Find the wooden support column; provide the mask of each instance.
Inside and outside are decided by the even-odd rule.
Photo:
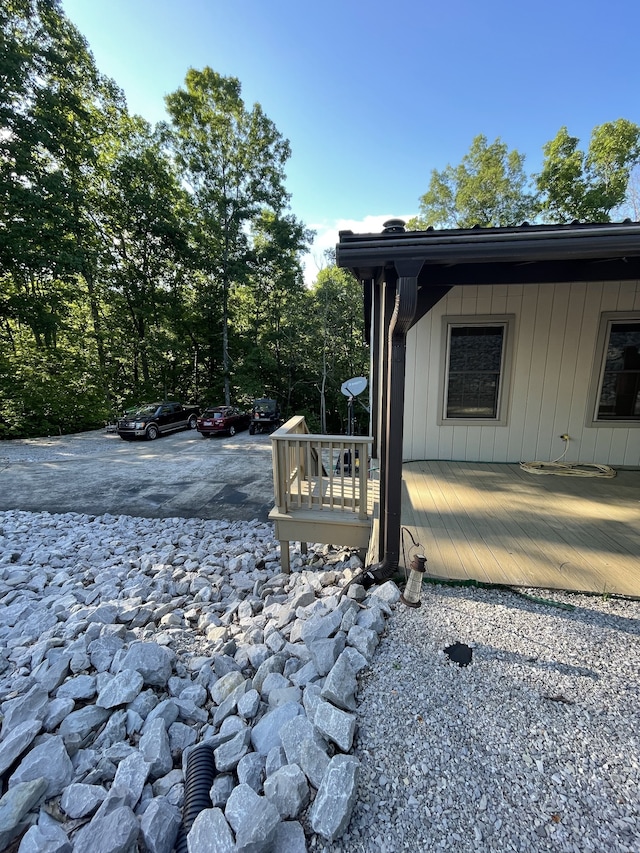
[[[406,350],[406,336],[414,317],[417,305],[418,276],[422,268],[423,260],[407,259],[395,263],[398,276],[395,292],[393,312],[389,321],[387,345],[386,398],[383,411],[385,423],[383,431],[384,447],[381,456],[381,475],[384,470],[384,487],[380,521],[383,550],[382,562],[370,570],[376,581],[391,577],[398,569],[400,549],[402,482],[402,464]]]

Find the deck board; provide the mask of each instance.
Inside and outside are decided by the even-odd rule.
[[[529,474],[517,465],[429,461],[404,463],[402,522],[425,549],[428,574],[434,577],[521,586],[640,596],[640,471],[619,471],[614,479]]]

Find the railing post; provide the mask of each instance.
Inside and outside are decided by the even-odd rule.
[[[278,438],[272,436],[272,448],[273,474],[275,494],[275,503],[281,513],[286,513],[288,502],[287,496],[288,492],[286,475],[287,467],[286,461],[288,456],[288,442],[286,438],[282,439]]]
[[[368,443],[361,442],[358,449],[359,463],[359,518],[363,519],[367,517],[368,513]]]

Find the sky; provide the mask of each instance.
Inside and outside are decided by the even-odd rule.
[[[183,86],[187,69],[209,67],[220,74],[239,78],[246,106],[258,103],[292,147],[286,169],[291,211],[317,234],[305,267],[308,282],[323,264],[323,251],[336,245],[339,230],[350,229],[358,233],[379,232],[386,218],[415,216],[433,170],[459,163],[477,134],[502,141],[526,156],[526,169],[532,173],[540,166],[543,146],[564,126],[586,147],[594,127],[621,117],[640,124],[639,0],[537,0],[533,4],[502,0],[439,2],[431,0],[142,0],[62,0],[62,9],[87,40],[101,72],[114,79],[126,96],[129,109],[153,123],[167,118],[163,97]]]

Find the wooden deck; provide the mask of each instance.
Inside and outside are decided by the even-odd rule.
[[[374,516],[378,501],[378,482],[370,477],[369,461],[371,438],[363,436],[310,435],[303,416],[294,416],[271,436],[274,480],[274,506],[269,515],[280,543],[282,568],[285,573],[290,571],[290,541],[300,541],[303,551],[307,542],[317,542],[355,547],[364,551],[369,547]]]
[[[427,574],[432,577],[519,586],[640,597],[640,471],[618,471],[616,478],[604,478],[529,474],[514,464],[501,464],[423,461],[403,464],[402,523],[423,547],[427,560]],[[410,537],[404,534],[404,552],[409,562]]]

